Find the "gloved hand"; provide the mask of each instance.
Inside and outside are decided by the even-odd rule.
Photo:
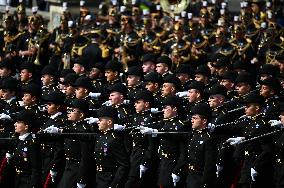
[[[208,125],[208,129],[210,130],[211,133],[215,128],[215,124],[209,123]]]
[[[88,118],[83,119],[89,124],[93,124],[98,122],[100,120],[98,118],[90,117]]]
[[[130,102],[130,100],[125,100],[124,99],[123,104],[129,104]]]
[[[109,100],[105,102],[101,105],[107,106],[111,106],[112,104],[110,100]]]
[[[226,141],[228,142],[232,145],[234,145],[238,144],[246,138],[244,137],[236,137],[234,138],[230,138]]]
[[[223,167],[217,164],[216,165],[217,170],[216,173],[217,177],[219,177],[219,173],[223,170]]]
[[[126,126],[124,125],[114,124],[114,130],[119,131],[124,130]]]
[[[171,174],[174,185],[175,187],[176,185],[180,180],[180,177],[173,173]]]
[[[0,119],[3,120],[11,120],[12,118],[8,115],[3,113],[1,114],[0,115]]]
[[[58,128],[53,125],[49,127],[45,129],[44,128],[44,132],[51,133],[59,133],[60,132],[59,129],[60,128]]]
[[[178,92],[177,91],[176,96],[180,97],[180,98],[188,96],[187,95],[188,91],[184,91],[182,92]]]
[[[255,179],[258,174],[258,172],[253,168],[251,168],[251,175],[252,181],[255,181]]]
[[[91,98],[96,99],[101,96],[101,93],[94,93],[90,92],[89,95]]]
[[[24,102],[22,101],[18,101],[19,104],[22,108],[24,106]]]
[[[160,113],[161,111],[160,112],[158,108],[151,108],[151,113],[157,114],[155,113]]]
[[[86,184],[78,183],[77,184],[77,188],[85,188],[86,186]]]
[[[277,120],[271,120],[268,122],[272,125],[270,126],[278,126],[279,125],[280,126],[282,124],[281,121]]]
[[[156,129],[151,128],[142,126],[140,126],[140,132],[143,134],[152,134],[156,132],[158,132],[158,130]]]
[[[7,164],[8,162],[9,164],[9,160],[14,156],[12,154],[8,153],[6,153]]]
[[[57,172],[56,172],[52,170],[49,171],[51,172],[49,172],[51,176],[52,182],[55,182],[55,177],[57,176]]]
[[[142,176],[146,171],[147,170],[149,169],[143,165],[140,165],[140,178],[142,178]]]

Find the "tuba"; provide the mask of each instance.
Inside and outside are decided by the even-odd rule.
[[[164,12],[165,12],[173,14],[178,14],[185,10],[188,6],[190,2],[190,0],[160,0],[160,4]]]

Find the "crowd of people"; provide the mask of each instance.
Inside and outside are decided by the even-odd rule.
[[[37,9],[33,7],[33,15],[27,17],[24,4],[21,0],[14,15],[7,7],[0,31],[0,188],[6,188],[139,188],[280,188],[284,187],[284,136],[283,132],[284,114],[283,92],[284,82],[284,57],[283,2],[254,0],[240,2],[241,9],[238,14],[229,11],[227,2],[222,0],[194,1],[180,10],[183,1],[157,0],[145,6],[135,1],[125,3],[113,0],[101,2],[97,12],[92,12],[84,2],[80,0],[80,13],[78,19],[71,14],[66,3],[63,3],[59,26],[52,31],[48,31],[45,20],[37,13]]]

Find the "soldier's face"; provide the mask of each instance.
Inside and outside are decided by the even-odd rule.
[[[22,99],[24,106],[32,106],[34,103],[35,105],[36,99],[37,98],[28,93],[24,93],[23,97],[22,98]]]
[[[193,102],[197,101],[197,100],[200,96],[199,92],[196,91],[198,90],[193,89],[189,89],[188,92],[187,97],[188,95],[188,100],[189,102]]]
[[[236,88],[236,90],[239,96],[245,95],[246,94],[250,91],[250,87],[249,84],[245,83],[238,83],[235,88]]]
[[[220,85],[222,85],[226,87],[228,91],[229,90],[233,90],[232,89],[234,86],[234,82],[233,84],[230,80],[226,79],[222,79],[220,82]]]
[[[142,68],[144,73],[153,72],[155,71],[155,64],[154,63],[150,61],[145,61],[147,62],[143,62]]]
[[[145,88],[149,91],[153,93],[157,91],[158,89],[158,84],[151,82],[147,82]]]
[[[211,95],[208,100],[208,102],[211,108],[215,108],[221,105],[223,100],[222,101],[222,97],[218,95]]]
[[[47,103],[47,110],[48,114],[52,115],[58,112],[59,106],[54,104],[55,103]]]
[[[105,73],[106,80],[109,82],[114,81],[116,78],[117,80],[117,74],[119,73],[109,70],[108,69]]]
[[[162,63],[158,63],[156,66],[156,72],[162,75],[168,71],[168,67],[164,64]]]
[[[162,89],[161,94],[164,96],[168,96],[175,92],[174,85],[171,83],[165,83],[162,85]]]
[[[205,82],[206,78],[204,77],[207,77],[201,74],[196,74],[195,76],[195,80],[198,81]]]
[[[273,90],[268,86],[266,85],[261,85],[260,91],[260,95],[261,95],[265,98],[266,98],[274,94]]]
[[[183,83],[184,83],[189,80],[189,75],[184,73],[177,73],[176,75],[177,79],[178,77],[182,84]]]
[[[64,86],[64,92],[66,96],[72,96],[75,92],[75,88],[73,87],[69,84],[65,85]]]
[[[200,129],[204,128],[206,124],[206,119],[202,118],[200,115],[196,114],[194,114],[191,119],[192,127],[192,128],[197,130]]]
[[[103,132],[107,130],[112,127],[112,120],[109,118],[105,118],[101,117],[100,119],[99,117],[98,126],[99,128],[98,129],[102,132]]]
[[[169,105],[166,105],[163,109],[163,116],[165,119],[173,117],[177,115],[177,111],[176,107],[173,107]]]
[[[111,92],[109,98],[109,99],[111,102],[111,104],[116,105],[121,104],[123,102],[124,98],[122,94],[118,92]]]
[[[53,77],[53,76],[45,74],[46,75],[42,75],[41,79],[42,83],[43,86],[47,86],[51,84],[52,83],[54,78]]]
[[[76,87],[75,90],[75,95],[77,99],[82,99],[86,97],[88,92],[86,91],[88,90],[82,87]]]
[[[5,100],[8,100],[15,96],[15,92],[13,92],[9,90],[5,89],[1,89],[2,91],[2,97],[1,98]]]
[[[89,77],[91,79],[97,78],[100,74],[100,70],[96,68],[92,68],[90,72]]]
[[[135,107],[135,109],[137,113],[144,111],[146,106],[146,102],[144,100],[140,99],[141,100],[136,100],[134,105]]]
[[[78,108],[71,108],[67,110],[68,114],[67,115],[69,121],[77,121],[81,120],[83,116],[81,112]]]
[[[11,74],[11,70],[8,69],[4,67],[2,68],[0,68],[0,77],[6,77],[10,75]]]
[[[245,107],[245,115],[248,116],[253,116],[257,115],[260,109],[260,107],[258,105],[254,104],[247,104]]]
[[[15,133],[17,133],[21,135],[22,135],[28,132],[28,127],[24,122],[20,121],[16,121],[14,125],[15,129]]]
[[[140,81],[140,77],[133,75],[129,75],[127,78],[127,85],[130,86],[134,86],[138,85]]]
[[[72,69],[74,70],[76,74],[82,74],[84,71],[84,67],[82,65],[75,63]]]
[[[26,69],[22,69],[24,70],[21,70],[20,76],[21,82],[24,82],[29,80],[32,76],[32,74]]]
[[[284,124],[284,112],[281,112],[280,116],[279,117],[282,124]]]

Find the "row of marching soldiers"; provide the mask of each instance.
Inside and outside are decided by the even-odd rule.
[[[282,136],[283,112],[283,37],[271,11],[265,16],[260,17],[260,10],[252,12],[247,3],[242,3],[242,19],[230,23],[225,5],[220,11],[220,21],[212,18],[210,6],[203,2],[200,14],[200,25],[190,17],[179,20],[173,25],[169,15],[163,15],[163,21],[169,20],[169,25],[154,24],[161,18],[159,8],[157,17],[150,18],[146,16],[141,24],[126,11],[121,17],[120,24],[118,7],[115,3],[106,18],[102,17],[94,24],[85,7],[81,5],[82,14],[76,26],[66,10],[62,20],[62,27],[58,28],[50,35],[42,28],[40,16],[36,14],[29,18],[28,26],[18,35],[10,15],[6,16],[4,46],[0,66],[1,86],[1,158],[0,175],[1,187],[58,187],[62,188],[77,187],[202,187],[281,187],[283,183],[283,140]],[[249,6],[259,6],[264,3],[252,1]],[[236,24],[231,31],[225,24]],[[146,33],[135,33],[137,28]],[[217,22],[217,27],[211,27],[213,22]],[[149,27],[149,20],[153,21],[153,26]],[[68,62],[68,54],[72,60]],[[143,49],[140,45],[143,40]]]

